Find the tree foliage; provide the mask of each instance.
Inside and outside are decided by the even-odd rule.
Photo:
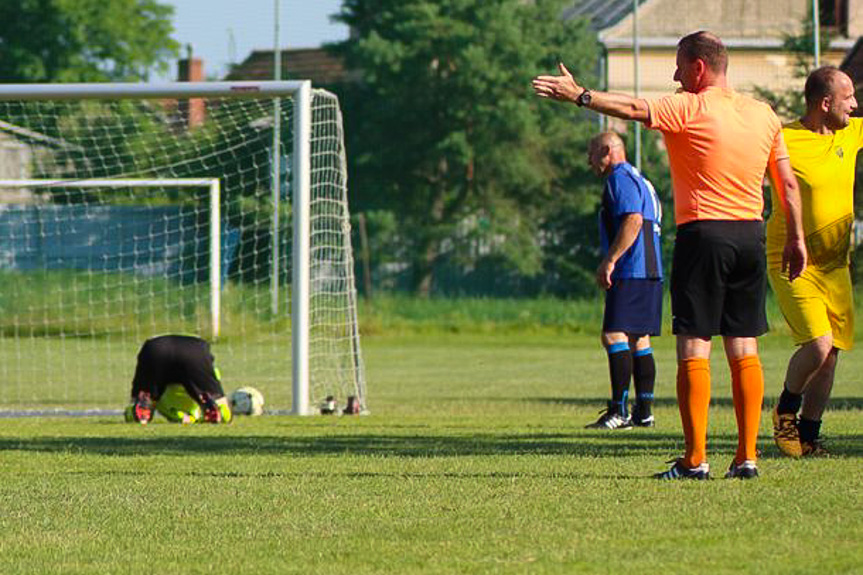
[[[799,79],[806,78],[814,68],[814,25],[812,19],[809,17],[803,21],[802,31],[798,34],[785,34],[783,41],[783,50],[794,58],[792,76]],[[805,113],[805,102],[803,90],[794,88],[782,91],[774,91],[764,88],[756,87],[755,91],[757,96],[770,104],[780,117],[786,120],[796,119]],[[831,37],[828,31],[822,29],[820,36],[820,49],[822,53],[826,52],[830,45]]]
[[[173,30],[171,19],[173,8],[154,0],[4,0],[0,6],[0,80],[7,82],[67,82],[132,81],[146,79],[151,71],[164,71],[170,59],[176,56],[178,45],[170,36]]]
[[[581,78],[592,78],[596,62],[596,38],[583,21],[561,21],[562,0],[345,0],[338,19],[352,26],[352,38],[336,47],[352,69],[361,70],[361,85],[343,94],[348,125],[354,208],[395,210],[412,270],[412,289],[422,295],[430,292],[435,267],[447,260],[470,266],[483,257],[492,257],[524,275],[539,274],[546,262],[545,246],[558,240],[545,224],[564,213],[591,214],[598,194],[596,181],[586,188],[585,142],[595,127],[590,116],[573,107],[552,104],[534,97],[529,80],[538,73],[555,73],[559,57]]]

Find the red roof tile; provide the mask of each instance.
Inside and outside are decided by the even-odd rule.
[[[283,75],[283,79],[310,79],[314,85],[323,86],[341,83],[351,79],[353,75],[347,71],[341,58],[332,54],[326,50],[320,49],[297,49],[283,50],[281,54]],[[273,50],[255,50],[241,63],[235,66],[231,72],[227,75],[226,80],[269,80],[273,78],[274,54]]]

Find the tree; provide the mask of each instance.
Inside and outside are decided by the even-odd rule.
[[[80,82],[145,80],[151,71],[164,71],[178,50],[178,45],[171,37],[173,8],[153,0],[17,0],[0,2],[0,80],[7,82]]]
[[[559,56],[581,77],[591,77],[595,66],[596,38],[583,21],[561,21],[562,0],[345,0],[338,19],[352,26],[353,38],[335,47],[362,77],[361,85],[345,94],[353,188],[362,191],[354,206],[394,209],[411,258],[413,291],[428,296],[432,286],[434,265],[444,258],[473,261],[478,257],[478,246],[493,252],[524,274],[537,274],[543,267],[543,243],[556,241],[540,233],[544,222],[561,208],[593,211],[595,188],[586,196],[585,142],[593,130],[589,116],[569,106],[556,106],[535,98],[529,80],[538,73],[554,73]]]
[[[814,68],[814,24],[811,16],[803,20],[802,31],[798,34],[785,34],[783,41],[783,50],[794,58],[793,69],[792,73],[794,78],[801,79],[806,78]],[[773,91],[766,88],[756,86],[755,91],[756,96],[764,100],[770,104],[780,117],[790,120],[802,117],[806,108],[803,90],[793,88],[782,91]],[[822,30],[820,36],[820,51],[826,52],[832,38],[827,30]]]

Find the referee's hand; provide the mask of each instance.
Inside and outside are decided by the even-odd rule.
[[[607,259],[603,259],[596,271],[596,281],[598,286],[604,290],[608,290],[612,285],[611,277],[615,267],[615,263]]]
[[[533,88],[537,96],[564,102],[575,102],[578,96],[586,89],[579,85],[563,63],[559,63],[558,67],[560,75],[556,76],[546,75],[537,76],[532,82]]]
[[[805,269],[807,264],[807,251],[803,239],[796,239],[789,238],[787,241],[783,251],[782,266],[782,272],[788,274],[789,281],[792,281],[801,275]]]

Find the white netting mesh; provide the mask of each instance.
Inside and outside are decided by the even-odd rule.
[[[118,97],[110,100],[0,101],[0,209],[0,409],[118,407],[128,398],[137,350],[144,339],[163,333],[194,333],[211,340],[226,391],[246,384],[260,388],[272,410],[291,407],[291,334],[292,218],[291,207],[293,106],[290,98],[157,100]],[[330,394],[343,403],[350,394],[366,402],[357,328],[341,115],[336,97],[324,91],[312,92],[310,324],[309,358],[312,407]],[[210,250],[211,211],[209,186],[163,181],[188,178],[218,180],[221,189],[219,235],[221,277],[216,281],[221,307],[218,338],[213,338]],[[275,114],[280,117],[278,163],[273,152]],[[274,184],[275,164],[280,164],[278,193]],[[143,182],[113,185],[118,179]],[[81,180],[96,180],[99,184],[83,185]]]

